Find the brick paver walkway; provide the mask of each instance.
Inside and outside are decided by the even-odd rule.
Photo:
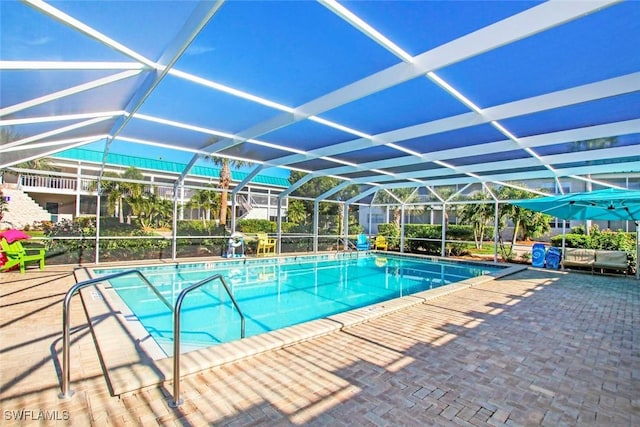
[[[491,425],[552,426],[571,425],[640,426],[640,286],[635,279],[531,270],[441,297],[348,329],[184,378],[181,386],[186,404],[175,410],[167,405],[171,384],[118,397],[110,396],[79,298],[73,303],[72,387],[76,393],[71,400],[59,400],[61,299],[73,280],[68,268],[51,266],[44,273],[31,269],[25,275],[6,273],[1,275],[1,424],[14,426],[18,417],[28,418],[22,425],[270,425],[353,425],[372,426],[459,425],[476,426]],[[59,418],[55,421],[40,421],[36,418]]]

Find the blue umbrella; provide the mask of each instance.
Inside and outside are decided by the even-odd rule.
[[[621,220],[634,221],[636,225],[636,277],[640,274],[638,267],[638,252],[640,252],[640,243],[638,239],[638,223],[640,219],[640,191],[616,189],[611,188],[589,192],[585,192],[523,200],[510,201],[509,203],[535,211],[544,213],[562,219],[591,220],[610,220],[617,221]]]
[[[640,221],[640,191],[613,189],[606,189],[596,191],[545,197],[533,199],[510,201],[512,204],[543,213],[562,219],[590,220],[621,220]]]

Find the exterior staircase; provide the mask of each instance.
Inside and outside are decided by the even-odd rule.
[[[241,214],[236,218],[238,219],[242,219],[248,217],[248,216],[253,209],[253,206],[246,196],[242,195],[238,195],[236,199],[242,209],[242,210]]]
[[[3,196],[9,201],[6,205],[8,210],[4,212],[3,218],[0,221],[0,230],[12,228],[21,229],[27,225],[31,226],[34,222],[51,221],[51,214],[34,201],[34,200],[21,190],[6,185],[2,187]]]

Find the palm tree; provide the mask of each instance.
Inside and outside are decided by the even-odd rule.
[[[189,201],[189,205],[196,208],[200,210],[200,209],[205,211],[205,215],[202,215],[203,226],[206,221],[211,219],[211,211],[217,212],[220,208],[220,195],[216,191],[208,189],[201,189],[196,191],[192,196]]]
[[[473,228],[475,245],[476,249],[481,249],[483,245],[483,238],[486,227],[489,226],[494,216],[494,205],[491,203],[470,203],[462,206],[458,211],[459,218],[464,222],[471,224]],[[471,200],[482,201],[490,199],[480,191],[471,197]]]
[[[144,176],[138,169],[133,166],[129,166],[122,174],[122,178],[128,181],[122,182],[120,185],[123,191],[124,197],[141,197],[144,192],[144,184],[134,181],[144,181]]]
[[[339,203],[338,206],[338,222],[337,227],[338,233],[337,231],[338,236],[343,234],[343,227],[345,211],[345,204],[343,203]]]
[[[133,213],[137,216],[141,226],[144,228],[154,227],[154,228],[171,226],[170,224],[173,212],[173,202],[167,199],[162,199],[152,193],[148,192],[140,197],[131,198],[129,201]]]
[[[37,158],[39,159],[28,160],[30,161],[20,163],[15,166],[18,168],[35,170],[52,171],[58,170],[50,163],[49,159],[45,158]]]
[[[291,200],[288,206],[287,212],[288,220],[296,224],[300,224],[305,222],[307,218],[307,212],[304,204],[299,200]]]
[[[512,242],[512,248],[520,234],[523,240],[548,232],[550,228],[549,221],[552,218],[548,215],[539,213],[509,203],[505,203],[500,205],[499,214],[502,228],[507,218],[512,220],[514,227]],[[531,198],[531,193],[525,190],[508,187],[503,187],[499,192],[499,198],[502,200],[513,200]]]
[[[131,166],[121,174],[113,172],[105,172],[102,177],[111,178],[117,178],[112,180],[107,179],[101,181],[101,189],[102,193],[107,195],[108,206],[107,210],[110,215],[114,215],[117,211],[120,223],[124,223],[124,205],[126,201],[128,203],[133,199],[142,195],[143,185],[135,182],[124,182],[115,179],[140,180],[144,179],[143,175],[135,167]],[[93,181],[88,189],[91,191],[97,191],[97,181]]]
[[[107,208],[108,215],[114,215],[118,213],[120,223],[124,223],[123,206],[123,195],[118,181],[112,180],[101,180],[101,188],[102,194],[107,194],[107,199],[108,203]],[[120,178],[120,175],[114,172],[105,172],[102,177],[113,178]],[[89,191],[98,191],[98,181],[92,181],[89,186]]]
[[[251,165],[251,163],[246,161],[228,159],[228,158],[212,156],[205,157],[216,165],[220,167],[219,180],[219,185],[222,190],[220,204],[220,225],[224,225],[226,224],[228,204],[228,191],[231,181],[231,166],[235,169]]]

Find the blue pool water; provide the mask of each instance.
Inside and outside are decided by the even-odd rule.
[[[483,265],[441,261],[437,262],[419,258],[374,254],[360,255],[356,258],[301,257],[263,260],[248,260],[244,263],[202,263],[138,268],[173,306],[180,291],[190,285],[218,273],[224,276],[245,316],[247,337],[422,291],[496,271],[501,268]],[[219,281],[213,281],[187,295],[182,306],[182,341],[191,347],[203,347],[240,339],[240,318]],[[159,342],[173,341],[173,318],[171,312],[148,287],[141,283],[136,275],[110,280],[111,285],[150,334]],[[111,274],[125,269],[95,269],[97,275]]]

